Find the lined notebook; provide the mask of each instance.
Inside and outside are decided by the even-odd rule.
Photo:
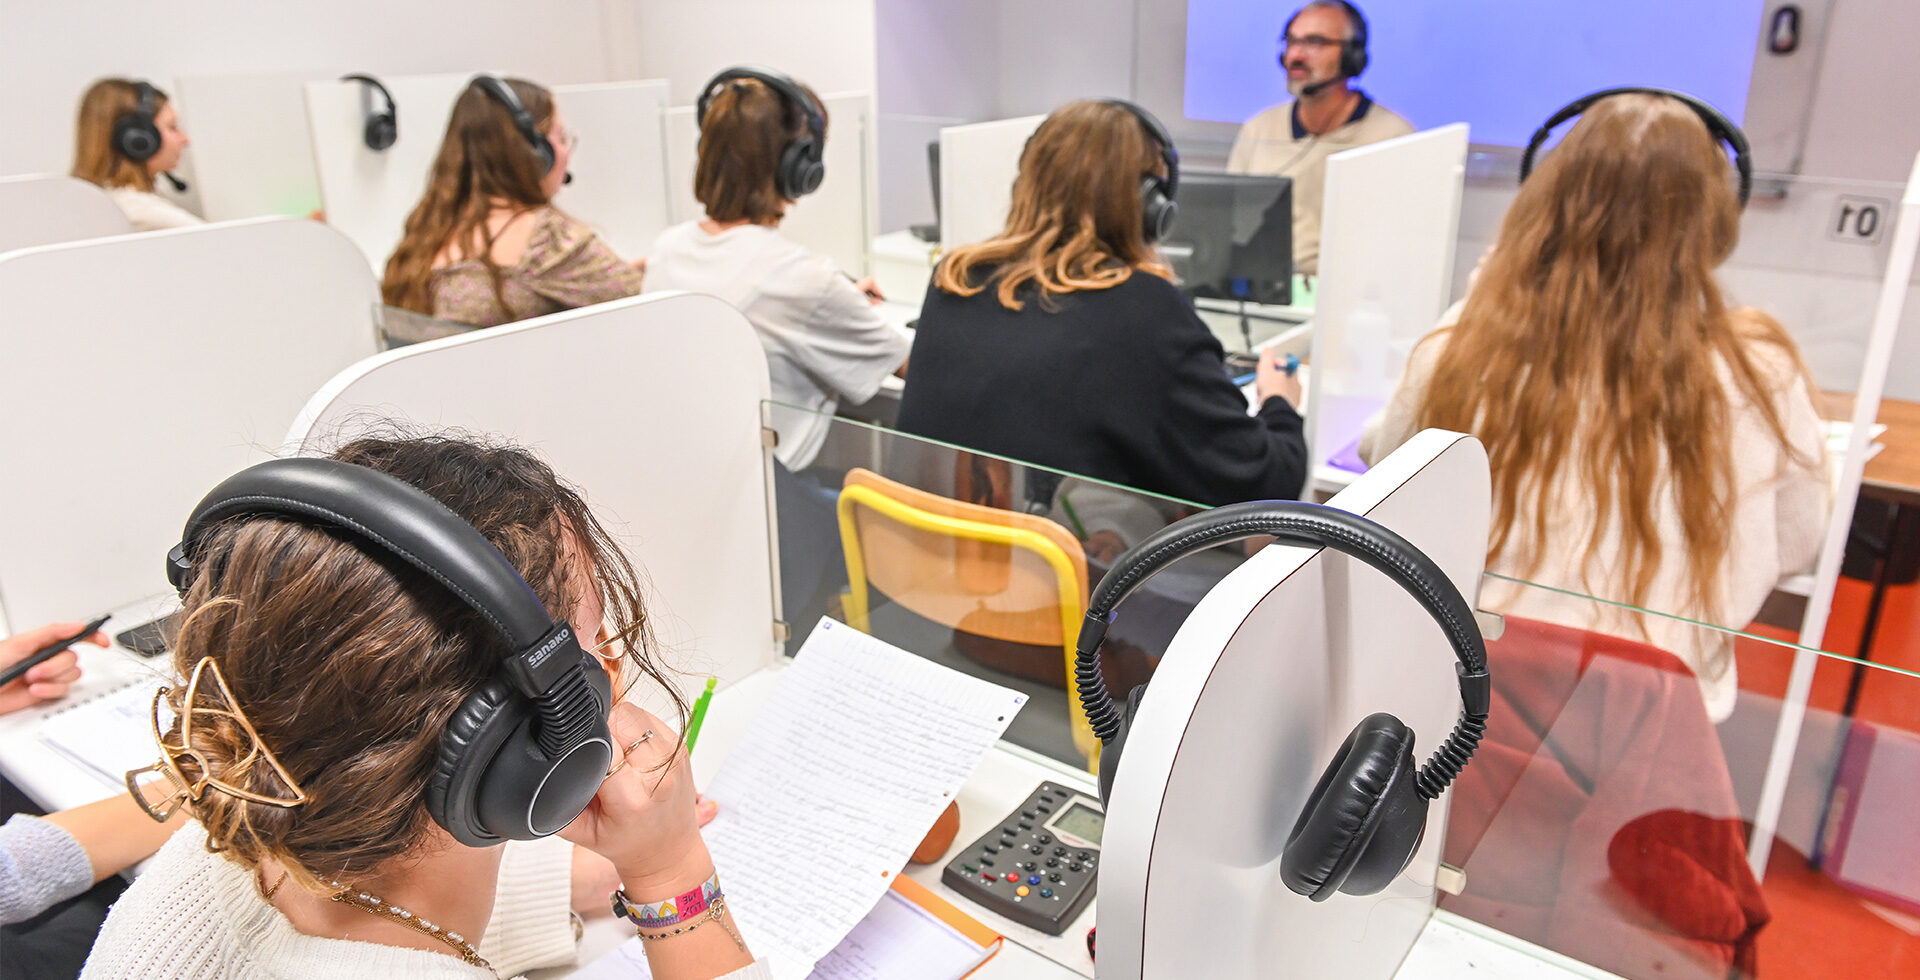
[[[136,681],[61,708],[43,721],[38,736],[44,743],[114,788],[125,787],[125,772],[151,764],[158,758],[152,727],[152,701],[159,684],[153,681]]]

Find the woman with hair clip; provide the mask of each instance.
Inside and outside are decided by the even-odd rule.
[[[634,903],[656,903],[700,889],[707,909],[689,922],[639,930],[654,977],[666,980],[764,978],[724,903],[698,824],[712,807],[697,804],[687,756],[671,725],[617,697],[637,683],[672,691],[655,659],[637,573],[579,495],[525,450],[442,437],[354,440],[332,458],[379,471],[425,491],[498,546],[552,616],[586,638],[613,680],[613,765],[586,810],[556,837],[477,848],[459,842],[430,803],[429,781],[445,771],[446,729],[503,673],[504,638],[472,607],[412,565],[327,525],[252,512],[226,517],[196,537],[173,666],[183,679],[156,707],[157,784],[174,795],[150,813],[184,805],[195,818],[168,841],[110,914],[82,976],[140,978],[496,977],[575,961],[578,930],[569,913],[571,869],[576,908],[605,907],[614,884]],[[669,912],[635,905],[636,914],[667,919]]]
[[[1670,96],[1632,92],[1595,102],[1522,186],[1466,298],[1414,349],[1398,389],[1360,444],[1364,459],[1379,460],[1423,427],[1452,429],[1477,435],[1489,452],[1495,503],[1488,570],[1574,594],[1490,581],[1483,603],[1513,614],[1650,642],[1681,658],[1697,675],[1710,716],[1721,721],[1732,712],[1737,687],[1730,638],[1677,621],[1579,597],[1585,595],[1734,629],[1745,627],[1780,579],[1812,565],[1829,510],[1822,436],[1807,369],[1783,327],[1763,311],[1728,306],[1714,273],[1737,242],[1740,210],[1726,157],[1696,109]]]
[[[406,221],[403,237],[386,264],[381,291],[385,304],[482,328],[635,295],[640,291],[645,259],[625,262],[587,227],[550,203],[565,181],[576,140],[565,127],[549,90],[523,79],[477,76],[457,99],[423,197]]]
[[[145,82],[118,77],[98,80],[83,95],[78,114],[72,176],[99,185],[126,214],[135,232],[200,225],[205,221],[155,191],[155,179],[164,176],[182,191],[186,185],[169,173],[178,166],[189,137],[178,126],[178,113],[164,92]]]
[[[1006,227],[997,238],[953,249],[937,269],[919,320],[897,427],[907,432],[1143,490],[1210,504],[1298,496],[1306,474],[1298,383],[1267,353],[1257,369],[1258,414],[1228,377],[1221,345],[1194,312],[1149,240],[1144,195],[1167,176],[1173,148],[1162,146],[1139,110],[1115,101],[1079,101],[1055,110],[1036,130],[1022,153]]]
[[[822,180],[827,114],[813,90],[777,72],[736,66],[720,73],[703,89],[698,105],[700,133],[693,191],[706,216],[663,231],[650,251],[646,290],[679,289],[713,294],[736,306],[753,325],[766,352],[773,400],[808,411],[776,413],[773,421],[780,438],[775,457],[792,472],[807,468],[826,438],[828,417],[842,403],[865,403],[906,358],[910,340],[871,308],[880,298],[870,279],[854,283],[827,257],[783,236],[778,230],[788,208]]]

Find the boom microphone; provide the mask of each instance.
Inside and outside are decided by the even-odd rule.
[[[184,192],[188,190],[189,184],[182,180],[169,171],[163,171],[162,174],[171,185],[176,192]]]

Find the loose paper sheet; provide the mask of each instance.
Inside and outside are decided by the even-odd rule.
[[[830,619],[821,620],[705,793],[720,804],[720,814],[704,831],[734,918],[756,956],[770,964],[777,980],[801,980],[873,910],[910,854],[1025,703],[1025,695],[935,664]],[[645,961],[636,939],[579,975],[633,978],[632,964]]]

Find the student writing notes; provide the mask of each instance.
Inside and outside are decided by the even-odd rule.
[[[826,418],[841,404],[866,402],[906,357],[910,340],[871,309],[870,282],[853,283],[827,257],[779,233],[786,209],[826,178],[822,161],[828,120],[825,108],[811,89],[777,72],[736,66],[720,73],[702,90],[697,109],[700,133],[693,189],[706,217],[665,230],[649,254],[647,290],[681,289],[714,294],[738,308],[752,324],[766,352],[773,400],[809,410],[774,415],[779,441],[775,457],[792,471],[807,468],[827,436]]]
[[[1297,381],[1264,356],[1256,380],[1260,409],[1250,417],[1246,399],[1227,377],[1221,345],[1200,320],[1149,240],[1155,197],[1177,195],[1177,157],[1163,128],[1140,108],[1115,101],[1083,101],[1060,107],[1038,127],[1022,154],[1006,228],[992,240],[955,249],[940,263],[923,305],[898,422],[900,430],[1140,489],[1210,504],[1298,495],[1306,473]]]
[[[643,277],[638,263],[625,262],[591,230],[550,203],[564,183],[576,140],[566,128],[548,90],[524,79],[477,75],[456,101],[445,137],[429,176],[426,194],[407,219],[404,236],[387,263],[381,287],[385,304],[477,326],[490,326],[638,294]]]

